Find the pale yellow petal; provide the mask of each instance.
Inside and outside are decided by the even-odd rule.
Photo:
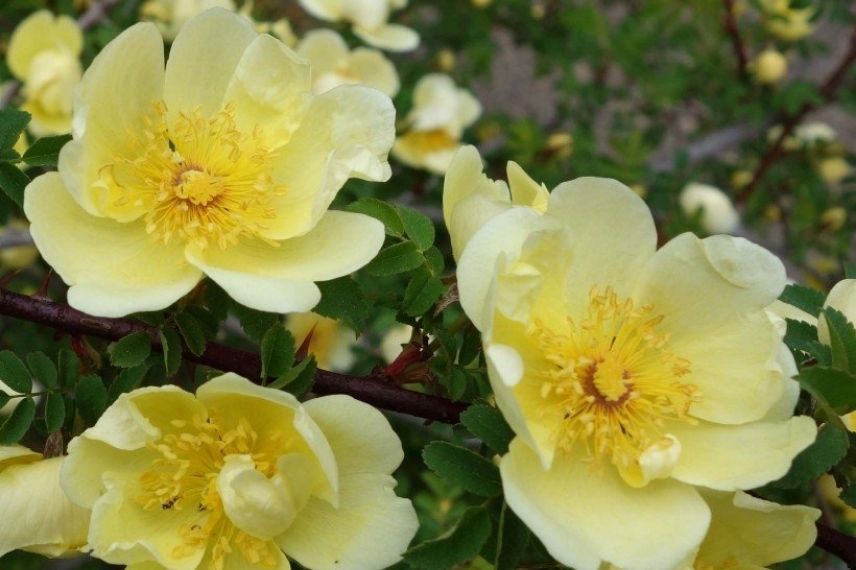
[[[397,24],[386,24],[375,28],[369,29],[361,27],[353,27],[354,34],[368,44],[386,50],[396,52],[401,52],[414,50],[419,46],[420,38],[417,32],[407,27]]]
[[[315,97],[300,126],[283,150],[274,175],[275,180],[286,187],[286,192],[274,201],[277,217],[264,233],[265,237],[278,240],[293,237],[307,232],[319,221],[346,180],[352,177],[373,181],[387,180],[392,172],[386,158],[394,140],[395,111],[389,98],[377,90],[360,86],[342,86]]]
[[[754,422],[741,425],[719,425],[701,421],[696,425],[674,423],[667,426],[666,431],[676,436],[682,446],[682,452],[672,474],[674,478],[687,483],[724,491],[755,488],[784,476],[789,469],[795,456],[815,440],[817,427],[813,419],[806,416],[798,416],[785,421],[772,421]]]
[[[335,30],[325,29],[310,30],[301,40],[297,50],[298,55],[306,59],[311,66],[313,76],[316,77],[322,74],[335,71],[346,64],[349,52],[348,47],[343,38]]]
[[[520,439],[515,439],[500,466],[506,501],[512,509],[534,533],[557,560],[578,570],[598,570],[604,561],[626,570],[673,570],[692,554],[704,538],[710,519],[708,508],[693,487],[670,481],[657,480],[640,489],[627,486],[610,465],[598,470],[580,456],[557,457],[551,470],[544,470],[534,453]]]
[[[400,464],[404,457],[400,440],[382,413],[376,409],[349,396],[341,395],[333,395],[310,400],[304,405],[305,409],[321,429],[330,444],[335,456],[340,475],[344,476],[353,474],[370,473],[391,474]]]
[[[143,209],[132,201],[122,206],[116,204],[121,191],[98,183],[104,168],[115,161],[116,157],[134,158],[135,154],[134,138],[128,134],[143,131],[145,118],[155,112],[155,104],[162,99],[164,72],[163,40],[154,24],[142,23],[133,26],[124,31],[99,53],[84,75],[81,87],[75,102],[73,133],[75,140],[64,147],[59,157],[59,170],[68,189],[80,205],[89,212],[98,215],[107,215],[123,220],[135,219],[143,213]]]
[[[802,505],[781,505],[739,492],[733,494],[703,490],[702,495],[712,511],[712,519],[710,529],[696,558],[696,563],[702,563],[715,567],[728,561],[736,561],[744,565],[764,567],[801,556],[814,544],[817,533],[815,522],[820,516],[820,510]]]
[[[0,556],[12,550],[22,549],[53,557],[75,554],[81,550],[86,542],[89,520],[89,512],[71,503],[64,494],[59,484],[60,470],[63,460],[61,456],[31,463],[23,463],[9,466],[0,473]]]
[[[398,562],[416,532],[419,525],[411,501],[394,495],[395,480],[388,475],[376,473],[353,473],[342,477],[338,509],[328,502],[312,499],[285,534],[277,538],[277,542],[287,554],[305,566],[314,570],[381,570]]]
[[[203,115],[210,116],[220,110],[228,87],[245,51],[258,35],[249,20],[239,15],[216,7],[203,13],[186,22],[172,46],[166,67],[164,97],[172,121],[180,113],[189,113],[198,108]]]
[[[856,279],[844,279],[835,284],[830,291],[824,304],[824,308],[831,308],[841,312],[850,323],[856,325]],[[826,344],[831,344],[829,329],[826,318],[822,316],[818,323],[818,337],[820,341]]]
[[[23,446],[19,445],[5,445],[0,447],[0,471],[8,467],[13,465],[30,463],[41,459],[42,455]]]
[[[336,21],[342,17],[342,0],[299,0],[299,2],[304,9],[317,18],[330,21]]]
[[[7,64],[14,75],[19,79],[24,80],[28,75],[32,61],[40,52],[49,51],[58,51],[67,53],[76,57],[80,54],[83,44],[83,36],[79,27],[73,19],[65,15],[55,16],[46,10],[40,10],[29,16],[18,25],[10,38],[6,54]]]
[[[515,205],[522,205],[529,206],[541,213],[545,212],[548,207],[550,194],[544,184],[538,184],[516,163],[510,160],[507,164],[507,176],[511,193],[512,201]]]
[[[186,261],[182,245],[175,243],[168,245],[155,243],[146,232],[144,222],[121,223],[87,214],[71,197],[57,173],[47,173],[32,181],[25,191],[24,210],[31,223],[30,230],[37,247],[44,258],[71,288],[68,294],[69,303],[77,309],[98,316],[119,317],[135,312],[164,309],[190,291],[201,279],[201,272]],[[155,267],[157,271],[141,270]]]
[[[400,89],[400,81],[394,65],[379,51],[365,48],[357,48],[352,53],[348,61],[347,71],[355,77],[359,83],[379,90],[389,96],[394,97]]]

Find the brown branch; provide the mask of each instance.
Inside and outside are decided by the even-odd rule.
[[[784,154],[785,141],[790,137],[794,130],[808,113],[816,109],[818,105],[812,102],[806,102],[794,113],[784,118],[781,122],[781,132],[762,157],[751,181],[736,197],[736,202],[741,203],[745,202],[757,188],[762,179],[770,169]],[[835,99],[837,92],[847,73],[856,60],[856,27],[855,25],[850,38],[848,51],[833,71],[821,85],[819,91],[823,105]]]
[[[361,377],[317,370],[312,390],[317,395],[346,394],[374,406],[423,418],[427,420],[455,423],[466,406],[440,397],[416,392],[401,388],[379,376]],[[110,340],[117,340],[132,333],[145,332],[149,335],[153,349],[162,350],[157,328],[133,320],[92,317],[63,304],[43,298],[30,297],[0,289],[0,314],[42,324],[73,335],[89,335]],[[226,372],[234,372],[255,382],[260,380],[261,366],[258,354],[215,343],[208,343],[204,352],[198,356],[185,349],[184,359]]]
[[[834,555],[846,564],[849,569],[856,570],[856,537],[851,536],[831,528],[818,522],[817,527],[818,535],[814,545]]]
[[[734,0],[722,0],[723,5],[725,12],[723,19],[723,25],[725,30],[731,41],[732,47],[737,61],[738,73],[741,80],[745,81],[749,79],[748,70],[748,52],[736,22],[735,13]]]

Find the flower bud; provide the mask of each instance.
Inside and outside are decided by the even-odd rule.
[[[705,231],[712,234],[720,234],[731,233],[737,226],[739,222],[739,216],[728,196],[718,188],[706,184],[690,183],[682,190],[679,200],[683,212],[688,216],[693,216],[701,209],[700,225]]]
[[[850,168],[849,164],[846,159],[840,156],[836,156],[820,160],[817,166],[818,173],[823,180],[829,184],[838,184],[848,175]]]
[[[760,53],[756,58],[752,65],[754,75],[757,82],[763,85],[774,85],[783,79],[787,73],[788,67],[788,60],[782,53],[772,48],[768,48]]]

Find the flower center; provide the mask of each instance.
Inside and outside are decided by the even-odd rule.
[[[279,151],[264,142],[260,128],[248,133],[238,130],[233,106],[228,106],[211,117],[204,117],[199,110],[180,114],[168,125],[165,104],[159,103],[142,132],[133,137],[133,156],[117,158],[106,171],[111,175],[109,181],[123,190],[114,205],[121,207],[130,203],[145,205],[146,230],[157,242],[168,243],[174,239],[187,241],[203,249],[212,244],[225,248],[235,243],[242,235],[265,239],[262,235],[275,217],[274,199],[285,192],[284,187],[274,182],[271,173]]]
[[[566,330],[550,330],[537,321],[534,333],[547,363],[538,373],[541,382],[542,414],[556,420],[555,442],[558,450],[568,451],[577,444],[583,445],[592,461],[610,460],[621,471],[637,465],[644,451],[664,442],[666,420],[694,421],[688,416],[689,405],[698,399],[697,389],[680,379],[690,371],[690,363],[667,350],[668,335],[656,331],[664,317],[654,315],[652,306],[636,307],[631,299],[621,300],[610,287],[603,292],[592,289],[586,315],[579,323],[568,318]]]
[[[226,515],[218,484],[220,473],[230,456],[245,456],[251,459],[255,469],[267,478],[273,476],[276,470],[275,459],[270,452],[257,452],[258,435],[246,420],[242,420],[232,430],[223,430],[212,417],[195,417],[192,422],[177,420],[170,422],[177,431],[165,435],[159,440],[149,443],[148,447],[159,455],[140,476],[140,492],[136,499],[145,510],[180,517],[185,521],[182,532],[182,543],[172,554],[178,558],[190,556],[202,549],[209,549],[207,570],[222,570],[228,554],[236,550],[250,563],[272,568],[277,564],[276,547],[271,541],[257,538],[236,527]],[[266,446],[284,438],[279,432],[266,436]]]

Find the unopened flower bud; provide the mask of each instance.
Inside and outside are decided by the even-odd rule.
[[[752,69],[757,82],[763,85],[772,85],[777,83],[782,80],[787,73],[788,67],[788,60],[782,53],[772,48],[768,48],[760,53],[756,58],[752,65]]]

